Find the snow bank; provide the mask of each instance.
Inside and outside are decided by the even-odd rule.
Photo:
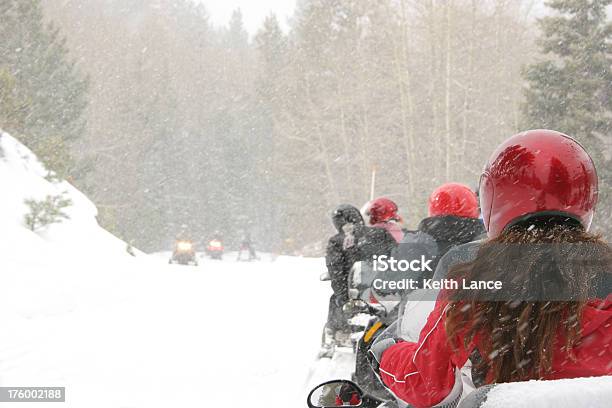
[[[47,178],[48,172],[31,151],[5,132],[0,134],[0,146],[2,153],[0,160],[0,187],[3,194],[0,200],[0,248],[2,256],[0,260],[0,317],[10,318],[59,313],[74,309],[82,296],[99,296],[99,287],[106,287],[120,278],[114,265],[118,262],[130,262],[132,257],[126,252],[126,244],[100,227],[96,220],[97,210],[94,204],[79,191],[66,181],[51,182]],[[42,200],[48,195],[63,194],[72,201],[72,205],[65,209],[68,219],[33,232],[25,226],[24,215],[30,211],[24,201],[28,199]],[[93,263],[109,271],[105,274],[99,274],[89,267]]]
[[[486,401],[481,408],[504,408],[508,407],[521,408],[545,407],[556,408],[573,408],[578,407],[601,408],[609,408],[612,404],[612,376],[599,377],[567,379],[552,381],[532,381],[521,383],[511,383],[501,384],[495,387],[488,393]]]
[[[53,251],[66,251],[74,256],[75,252],[83,255],[108,251],[117,254],[125,254],[126,244],[101,228],[96,221],[97,207],[83,194],[66,181],[52,182],[47,179],[49,173],[30,150],[9,135],[0,131],[0,147],[4,155],[0,159],[0,186],[2,186],[3,197],[0,201],[0,224],[3,228],[0,232],[0,242],[19,252],[27,247],[29,254],[33,248],[44,250],[46,244],[54,244]],[[72,200],[73,205],[65,210],[70,219],[57,224],[53,224],[38,233],[31,232],[24,226],[24,215],[29,211],[23,201],[27,199],[43,200],[47,195],[57,195],[63,193]],[[20,238],[15,240],[15,234]]]

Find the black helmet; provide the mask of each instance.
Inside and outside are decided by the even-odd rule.
[[[339,206],[333,211],[332,216],[332,221],[336,229],[340,232],[342,231],[342,227],[347,224],[361,225],[365,224],[363,218],[359,210],[355,206],[344,204]]]

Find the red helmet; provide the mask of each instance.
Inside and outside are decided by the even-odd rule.
[[[513,136],[500,145],[490,158],[482,174],[480,184],[480,199],[484,223],[490,237],[496,237],[507,227],[534,215],[560,215],[570,217],[588,229],[592,220],[598,193],[598,184],[596,170],[592,159],[580,144],[568,136],[558,132],[549,130],[531,130]]]
[[[369,224],[372,225],[391,220],[401,221],[401,218],[398,214],[398,207],[393,201],[387,198],[382,197],[373,200],[366,204],[365,210],[364,212],[365,216],[369,218]]]
[[[457,183],[446,183],[436,189],[431,195],[429,199],[429,216],[437,216],[450,215],[469,218],[479,218],[478,200],[476,195],[468,186]]]

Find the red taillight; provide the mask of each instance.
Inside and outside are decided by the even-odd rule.
[[[372,304],[379,304],[379,302],[375,297],[372,292],[370,292],[369,299],[369,303]]]

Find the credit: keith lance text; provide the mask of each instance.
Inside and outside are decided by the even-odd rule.
[[[378,278],[373,281],[373,287],[377,290],[410,290],[423,289],[442,290],[456,290],[460,289],[467,290],[500,290],[503,285],[501,281],[470,281],[463,279],[459,281],[451,279],[443,279],[439,280],[429,279],[420,280],[411,278],[398,280],[387,280]]]

